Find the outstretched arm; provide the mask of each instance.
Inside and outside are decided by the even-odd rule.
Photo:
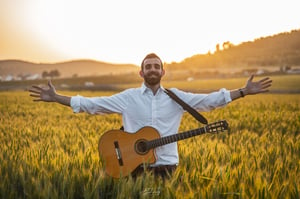
[[[37,102],[41,101],[48,102],[56,102],[63,105],[70,106],[71,97],[67,96],[64,96],[56,93],[55,87],[52,84],[51,80],[49,80],[48,83],[49,88],[43,88],[39,86],[35,86],[34,84],[30,90],[29,88],[30,96],[35,98],[33,101]]]
[[[268,92],[269,91],[268,89],[272,84],[272,80],[268,77],[262,79],[256,82],[253,81],[254,75],[251,75],[247,82],[246,83],[245,87],[243,88],[232,90],[230,92],[231,99],[234,100],[247,95],[252,95],[260,93]]]

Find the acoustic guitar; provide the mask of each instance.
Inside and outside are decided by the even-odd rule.
[[[156,159],[155,148],[164,145],[206,133],[215,133],[222,132],[228,129],[228,124],[225,120],[212,123],[200,128],[176,134],[164,137],[161,137],[159,133],[155,128],[147,126],[142,128],[134,133],[130,133],[119,130],[112,130],[108,131],[101,136],[98,147],[100,156],[104,163],[105,172],[110,176],[114,178],[126,177],[132,173],[135,169],[141,165],[146,164],[146,165],[155,163]]]

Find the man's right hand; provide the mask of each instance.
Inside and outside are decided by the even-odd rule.
[[[31,89],[29,89],[30,95],[30,96],[36,98],[32,101],[38,102],[36,101],[52,102],[56,102],[56,92],[55,88],[52,84],[51,80],[49,80],[48,83],[49,88],[41,88],[43,87],[33,85]]]
[[[39,86],[35,86],[34,84],[30,90],[29,88],[30,96],[36,98],[32,101],[39,102],[37,101],[52,102],[56,102],[63,105],[70,106],[71,98],[72,97],[60,95],[56,93],[56,90],[52,83],[50,79],[48,82],[48,88],[43,88]]]

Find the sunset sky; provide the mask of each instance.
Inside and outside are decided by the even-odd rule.
[[[141,0],[0,0],[0,60],[9,59],[18,59],[36,62],[56,62],[74,59],[91,59],[113,63],[128,63],[139,64],[145,55],[150,52],[155,52],[162,58],[164,62],[181,61],[185,58],[197,54],[206,54],[209,50],[213,52],[217,43],[228,41],[237,44],[259,38],[293,30],[300,28],[299,0],[218,0]]]

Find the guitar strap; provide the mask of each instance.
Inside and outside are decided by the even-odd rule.
[[[175,93],[168,89],[164,89],[166,90],[164,92],[175,101],[180,105],[182,106],[184,110],[188,111],[192,116],[200,122],[204,124],[208,124],[208,123],[207,119],[203,116],[197,111],[193,108],[187,104],[176,95]]]

